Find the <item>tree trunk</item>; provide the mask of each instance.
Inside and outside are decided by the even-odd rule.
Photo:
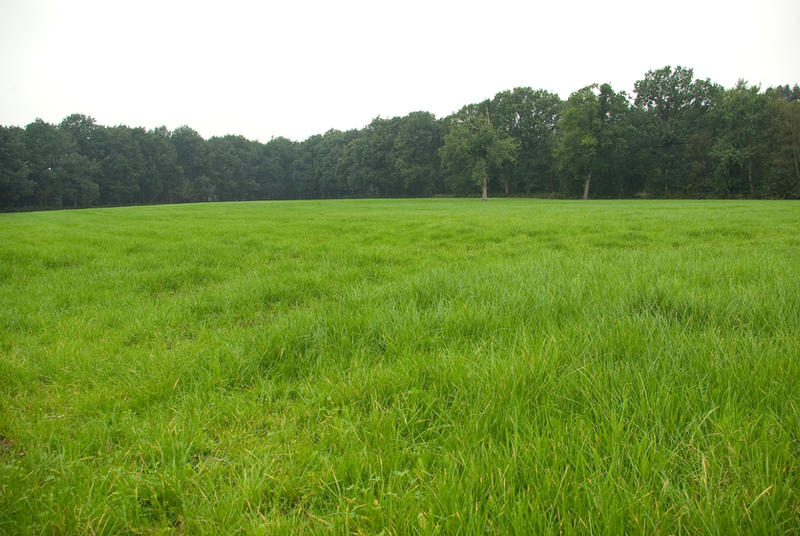
[[[754,195],[754,188],[752,178],[752,162],[748,162],[748,177],[750,192],[751,197],[755,196]]]
[[[504,182],[505,186],[505,193],[506,195],[510,194],[510,180],[507,180]]]
[[[590,170],[587,177],[585,182],[583,196],[582,200],[588,200],[589,189],[592,173]]]
[[[486,202],[488,198],[487,178],[484,174],[482,188],[482,202]]]

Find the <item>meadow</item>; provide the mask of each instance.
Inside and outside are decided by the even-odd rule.
[[[760,201],[556,201],[513,199],[429,199],[224,203],[0,214],[0,534],[800,534],[800,203]]]

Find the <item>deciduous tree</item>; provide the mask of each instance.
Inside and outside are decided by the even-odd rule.
[[[469,181],[480,186],[482,193],[482,202],[488,199],[488,185],[489,173],[496,169],[505,162],[514,160],[519,149],[519,142],[513,138],[505,136],[492,125],[487,111],[485,115],[481,115],[465,120],[454,120],[444,139],[444,143],[439,152],[444,169],[452,176],[467,177]]]
[[[694,79],[693,69],[667,66],[663,68],[648,72],[643,79],[635,82],[635,106],[648,114],[651,119],[648,126],[640,131],[640,135],[646,137],[650,150],[652,168],[657,172],[653,174],[656,181],[652,186],[664,195],[668,195],[671,189],[684,193],[689,187],[689,162],[687,152],[691,135],[701,129],[705,114],[711,107],[722,88],[708,80]]]
[[[28,177],[28,167],[26,163],[25,137],[25,131],[17,127],[0,127],[0,208],[12,208],[22,206],[24,200],[32,195],[34,190],[34,184]]]
[[[519,87],[512,90],[500,92],[488,104],[493,124],[505,134],[517,140],[520,145],[516,160],[507,162],[497,171],[506,194],[511,193],[512,189],[530,192],[540,192],[553,191],[557,186],[555,179],[555,162],[553,158],[556,131],[560,115],[561,101],[558,95],[542,90],[534,90],[529,87]]]
[[[719,101],[712,111],[717,129],[716,141],[711,149],[711,154],[715,161],[714,173],[716,194],[721,196],[738,195],[755,196],[757,190],[761,189],[759,174],[754,177],[754,167],[758,172],[762,156],[766,150],[765,137],[767,122],[766,106],[768,98],[755,86],[750,87],[741,79],[735,88],[723,92]]]

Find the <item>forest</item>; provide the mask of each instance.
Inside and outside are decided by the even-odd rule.
[[[416,197],[478,194],[482,181],[490,195],[572,198],[800,198],[800,87],[787,85],[763,89],[743,81],[728,89],[707,79],[695,79],[693,69],[668,66],[648,73],[634,84],[634,95],[615,90],[608,84],[594,84],[573,92],[565,102],[556,93],[524,87],[503,91],[482,102],[468,104],[450,116],[438,118],[424,110],[393,118],[376,118],[360,130],[331,130],[299,142],[279,137],[263,143],[232,134],[207,140],[189,126],[167,129],[101,125],[88,115],[72,114],[56,125],[38,119],[24,127],[0,126],[0,211],[212,201],[362,197]]]

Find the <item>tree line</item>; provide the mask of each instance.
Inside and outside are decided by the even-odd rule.
[[[0,209],[6,210],[238,200],[457,195],[487,194],[574,197],[800,198],[800,87],[785,85],[762,90],[743,81],[728,90],[706,79],[695,79],[692,69],[667,67],[651,71],[635,83],[633,97],[606,84],[594,84],[573,92],[565,102],[556,93],[524,87],[500,92],[491,99],[467,105],[444,119],[423,111],[389,119],[377,118],[360,130],[334,130],[297,142],[281,137],[262,143],[234,135],[204,139],[190,127],[151,129],[99,125],[89,116],[74,113],[55,126],[38,119],[24,128],[0,125]]]

